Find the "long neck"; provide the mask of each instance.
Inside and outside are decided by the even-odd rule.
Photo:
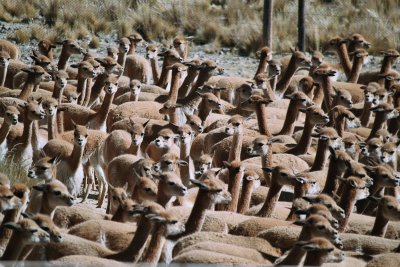
[[[4,224],[12,222],[13,223],[14,223],[18,222],[19,218],[19,214],[20,214],[18,209],[14,209],[12,210],[8,210],[3,212],[4,214],[4,218],[1,224],[0,229],[0,247],[3,252],[6,247],[10,247],[6,245],[8,245],[13,232],[13,230],[4,227]],[[12,244],[14,243],[9,243]]]
[[[339,220],[339,232],[343,232],[344,231],[354,207],[355,203],[355,196],[356,192],[352,187],[351,189],[348,183],[344,187],[342,195],[339,202],[339,206],[343,209],[345,213],[345,217]]]
[[[155,57],[151,59],[150,58],[151,69],[152,67],[153,83],[156,84],[157,84],[159,80],[160,76],[160,68],[158,63],[158,59],[159,58]]]
[[[391,69],[393,62],[392,58],[388,56],[386,56],[383,58],[382,65],[380,70],[380,74],[384,74],[388,73]]]
[[[205,122],[208,116],[211,112],[211,110],[205,102],[205,100],[201,100],[201,102],[200,102],[198,110],[199,110],[199,114],[198,115],[200,119],[204,122]]]
[[[78,104],[82,105],[84,101],[86,95],[87,79],[87,78],[82,77],[78,74],[79,78],[78,76],[77,90],[77,93],[80,94],[78,100]]]
[[[252,191],[253,193],[253,187],[254,183],[253,181],[249,181],[246,179],[244,179],[243,182],[242,187],[242,191],[240,199],[238,204],[237,213],[242,214],[243,214],[247,212],[250,206]]]
[[[130,94],[130,98],[129,101],[133,102],[137,102],[139,99],[139,94]]]
[[[42,198],[41,204],[40,213],[48,215],[52,218],[53,216],[53,212],[55,211],[55,207],[53,207],[50,203],[47,192],[44,192]]]
[[[167,70],[168,62],[167,58],[164,58],[161,72],[160,77],[157,84],[155,85],[162,87],[162,88],[166,88],[168,83],[168,78],[170,71],[171,70]]]
[[[134,236],[131,242],[127,248],[123,251],[119,253],[108,256],[107,258],[122,261],[127,261],[136,262],[139,257],[149,235],[150,235],[151,229],[151,224],[150,220],[144,217],[142,217],[139,222]]]
[[[48,140],[56,139],[58,135],[56,120],[57,118],[56,114],[51,115],[53,116],[48,115],[47,119],[48,125]]]
[[[290,251],[286,258],[277,265],[282,266],[298,266],[301,262],[306,253],[302,248],[295,246],[290,250]],[[312,236],[309,230],[305,227],[303,227],[299,237],[297,241],[306,241],[311,240]]]
[[[135,155],[139,155],[140,149],[140,145],[135,145],[131,140],[131,144],[129,148],[128,149],[127,153],[130,154]]]
[[[152,235],[152,237],[147,248],[147,250],[143,257],[141,261],[144,262],[152,264],[157,264],[160,258],[163,247],[166,240],[166,225],[159,223],[159,224],[155,226],[155,229]]]
[[[240,161],[240,157],[242,148],[243,136],[243,130],[240,130],[239,133],[235,133],[233,136],[231,147],[229,153],[228,162],[231,162],[235,160],[238,161]]]
[[[368,127],[372,114],[372,112],[370,110],[371,106],[372,108],[372,103],[370,102],[366,102],[365,100],[362,113],[360,117],[361,125],[364,127]]]
[[[320,251],[316,250],[318,251],[309,251],[306,256],[304,263],[304,266],[322,266],[325,262],[329,252],[325,251]]]
[[[377,131],[381,129],[382,129],[383,126],[385,122],[385,112],[377,112],[375,116],[375,119],[372,128],[370,132],[370,134],[367,139],[368,140],[374,137]]]
[[[120,204],[118,208],[112,217],[111,220],[117,222],[125,222],[125,212],[122,206]],[[134,191],[136,188],[135,186],[135,188]]]
[[[21,143],[26,147],[30,145],[31,143],[32,136],[33,130],[33,121],[29,120],[26,113],[25,115],[24,113],[24,126],[23,133],[21,137],[20,143]],[[25,113],[27,112],[26,110]]]
[[[131,41],[130,47],[128,53],[126,54],[130,55],[134,55],[136,54],[136,50],[137,46],[135,42],[133,41]]]
[[[267,69],[268,64],[267,59],[267,57],[265,56],[260,58],[259,64],[254,77],[255,77],[259,74],[265,73]]]
[[[363,58],[362,57],[360,58],[354,57],[353,64],[351,71],[350,77],[348,78],[348,82],[353,83],[357,83],[359,76],[361,72],[363,62]]]
[[[180,151],[180,159],[185,161],[189,164],[186,165],[182,165],[178,168],[180,168],[180,174],[182,182],[185,186],[189,186],[190,184],[191,173],[190,168],[190,163],[191,165],[190,158],[190,151],[191,143],[186,143],[188,144],[182,143],[181,142]]]
[[[3,255],[1,258],[2,261],[17,261],[19,256],[23,249],[25,245],[25,243],[23,237],[20,236],[19,233],[15,233],[11,236],[9,244],[5,250]]]
[[[167,186],[163,183],[165,182],[160,181],[158,186],[157,203],[166,208],[170,201],[172,197],[169,195],[164,193],[163,187],[165,187]]]
[[[294,124],[299,113],[299,110],[297,104],[295,100],[291,100],[288,107],[284,123],[282,128],[278,135],[292,135],[294,131]]]
[[[55,81],[54,85],[52,97],[57,100],[58,100],[58,104],[61,105],[62,99],[63,94],[65,87],[59,88],[61,87],[58,87],[56,82]]]
[[[335,94],[334,92],[331,78],[327,76],[323,79],[322,86],[324,97],[324,99],[327,109],[330,110],[333,108],[332,101],[333,103],[333,97],[331,96]]]
[[[258,213],[257,215],[261,217],[271,217],[273,211],[278,200],[283,186],[279,184],[274,176],[272,176],[271,186],[270,187],[265,201],[262,207]]]
[[[64,47],[63,46],[58,63],[58,70],[67,70],[67,66],[69,58],[70,58],[70,54],[68,53]]]
[[[171,86],[169,94],[169,101],[175,104],[177,102],[179,86],[181,85],[179,84],[180,78],[180,72],[174,71],[173,70],[172,75]]]
[[[93,78],[88,78],[87,81],[86,87],[86,91],[84,100],[82,104],[84,106],[88,106],[91,96],[91,93],[93,85]]]
[[[327,140],[319,140],[318,143],[317,151],[313,165],[310,170],[311,171],[318,171],[322,170],[325,166],[327,160],[327,156],[329,141]]]
[[[384,237],[388,226],[389,221],[383,214],[381,207],[378,207],[378,209],[375,221],[373,227],[371,231],[371,235],[374,236]]]
[[[286,71],[283,76],[278,82],[276,86],[276,91],[278,91],[278,93],[283,95],[290,84],[291,80],[293,77],[297,69],[296,64],[296,60],[294,56],[292,56],[290,60],[289,64]]]
[[[333,121],[335,125],[335,128],[337,132],[340,137],[343,137],[344,131],[346,120],[344,116],[342,115],[338,115]]]
[[[270,137],[272,136],[268,129],[267,124],[267,110],[265,104],[258,104],[257,106],[256,113],[259,129],[260,134]]]
[[[5,83],[6,78],[8,69],[8,65],[6,66],[5,66],[1,69],[0,74],[0,86],[3,87]]]
[[[58,111],[56,115],[57,117],[57,119],[56,120],[58,133],[63,133],[64,131],[64,116],[63,111]]]
[[[337,49],[337,51],[340,61],[341,64],[345,73],[346,77],[350,77],[351,73],[352,66],[351,63],[347,50],[346,44],[344,43],[342,43]]]
[[[183,98],[187,96],[189,92],[190,88],[198,74],[199,74],[199,72],[198,70],[194,70],[190,68],[188,69],[188,73],[178,91],[178,98]]]
[[[99,75],[98,75],[91,89],[91,93],[90,98],[88,105],[89,106],[99,97],[104,86],[106,82],[109,77],[109,74],[105,72]]]
[[[192,88],[192,91],[195,90],[203,85],[207,82],[212,75],[209,71],[203,70],[199,72],[199,75],[195,84]]]
[[[273,164],[272,153],[272,148],[270,144],[268,148],[267,154],[261,156],[261,162],[262,168],[271,168]],[[272,176],[272,174],[270,173],[264,173],[264,178],[267,185],[270,184],[271,184]]]
[[[118,53],[118,58],[117,60],[118,64],[122,66],[122,70],[123,68],[124,70],[126,62],[126,58],[127,54],[125,53]]]
[[[311,144],[311,134],[314,127],[314,125],[311,121],[309,116],[307,113],[305,124],[301,138],[299,142],[294,148],[287,151],[286,153],[289,153],[295,155],[299,155],[306,154]]]
[[[0,133],[0,145],[3,144],[3,143],[6,139],[11,129],[11,125],[9,123],[5,122],[3,122],[2,126],[1,124]]]
[[[331,159],[329,163],[327,176],[324,187],[322,191],[322,193],[327,194],[331,196],[337,191],[339,184],[339,180],[338,182],[337,176],[339,176],[342,174],[337,167],[337,165],[334,159]]]
[[[103,124],[106,120],[112,103],[115,95],[113,92],[112,94],[106,93],[106,95],[100,108],[96,114],[96,119],[99,125]]]
[[[229,179],[228,190],[231,194],[232,199],[230,203],[227,205],[226,210],[229,211],[236,212],[238,206],[240,190],[240,187],[243,176],[243,171],[235,172],[232,174],[230,170],[229,175]]]
[[[206,191],[199,189],[195,202],[190,215],[187,222],[185,226],[185,235],[187,235],[200,231],[203,225],[205,218],[206,214],[206,210],[207,210],[211,203],[211,200]]]
[[[33,91],[35,86],[33,79],[29,73],[28,76],[28,77],[21,91],[19,96],[17,97],[20,99],[26,101]]]
[[[82,161],[83,151],[84,153],[84,147],[77,144],[74,144],[73,150],[71,155],[68,160],[68,164],[70,168],[70,169],[74,170],[78,169],[78,168]]]
[[[322,103],[324,99],[324,92],[321,85],[319,84],[318,83],[315,87],[314,92],[313,101],[316,106],[321,107]]]

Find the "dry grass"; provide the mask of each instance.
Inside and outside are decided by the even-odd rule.
[[[16,163],[15,161],[11,160],[5,160],[7,159],[0,161],[0,168],[1,172],[5,174],[9,177],[11,184],[12,185],[16,183],[24,183],[30,187],[38,182],[28,178],[26,173],[24,169],[22,168],[20,163]]]
[[[0,20],[9,21],[24,21],[39,20],[45,23],[47,29],[40,29],[34,25],[28,25],[23,32],[15,32],[15,40],[19,42],[25,42],[28,35],[32,38],[47,38],[51,39],[76,38],[92,40],[92,46],[96,46],[96,36],[115,31],[119,37],[138,31],[147,39],[166,43],[179,33],[195,37],[194,42],[201,44],[208,44],[216,49],[225,46],[237,48],[239,52],[246,54],[256,52],[262,45],[262,20],[263,0],[246,1],[242,0],[227,0],[224,7],[211,5],[209,0],[80,0],[37,0],[25,1],[3,0],[0,4]],[[399,12],[400,0],[377,1],[373,0],[307,0],[306,36],[308,50],[318,49],[324,41],[333,36],[358,32],[364,35],[373,45],[371,52],[398,46],[399,42],[400,21]],[[297,38],[297,1],[274,0],[273,47],[275,51],[286,51],[290,48],[296,46]]]

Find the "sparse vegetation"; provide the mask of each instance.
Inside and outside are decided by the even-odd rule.
[[[30,187],[38,182],[28,178],[26,172],[22,166],[21,167],[21,163],[16,162],[11,159],[5,159],[0,161],[0,172],[4,173],[5,174],[9,177],[11,184],[20,183],[24,183]]]
[[[3,0],[0,4],[0,20],[9,21],[29,22],[34,21],[21,31],[16,31],[12,37],[18,42],[25,43],[27,38],[48,38],[52,40],[71,37],[75,38],[92,40],[91,46],[95,47],[97,42],[96,37],[103,33],[107,34],[114,30],[120,38],[134,31],[141,33],[145,39],[163,42],[168,42],[179,33],[195,37],[194,42],[201,44],[209,44],[210,51],[223,47],[236,47],[240,53],[247,54],[257,51],[262,45],[262,0],[249,1],[243,0],[236,0],[224,1],[224,6],[212,5],[210,0],[115,0],[43,0],[21,1]],[[396,46],[399,42],[399,28],[400,20],[398,16],[400,0],[375,1],[371,0],[354,0],[350,1],[340,0],[325,1],[321,0],[308,0],[307,5],[307,26],[306,31],[308,49],[318,49],[323,41],[332,36],[341,34],[345,28],[348,33],[359,32],[373,44],[372,52]],[[274,0],[273,47],[275,51],[287,51],[292,47],[296,46],[297,34],[297,1]],[[37,23],[43,23],[45,28],[38,29]]]

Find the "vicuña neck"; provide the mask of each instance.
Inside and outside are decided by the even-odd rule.
[[[127,248],[123,251],[119,253],[108,256],[107,258],[115,260],[129,262],[128,261],[132,262],[136,262],[141,254],[141,252],[144,246],[151,231],[151,224],[150,220],[144,217],[142,217],[139,222],[134,236],[131,242]]]
[[[347,78],[349,78],[351,74],[352,65],[348,54],[347,48],[345,43],[342,43],[337,49],[337,54],[338,52],[339,59],[344,71]]]
[[[360,75],[363,63],[363,57],[357,58],[359,57],[354,57],[353,64],[351,71],[350,76],[348,79],[348,82],[353,83],[357,83],[359,76]]]
[[[78,79],[77,88],[77,93],[80,94],[78,100],[78,104],[82,105],[84,101],[86,93],[87,81],[89,79],[82,77],[78,74],[79,75]]]
[[[207,191],[206,191],[199,189],[195,202],[190,215],[187,222],[185,226],[185,235],[188,235],[200,231],[203,225],[205,219],[206,213],[206,211],[212,203]]]
[[[354,190],[347,182],[343,189],[343,193],[342,194],[339,202],[339,206],[343,209],[345,213],[345,217],[339,220],[339,232],[344,232],[346,226],[348,222],[356,201],[355,200],[356,190]]]
[[[306,154],[311,144],[311,134],[313,129],[315,125],[311,122],[310,116],[311,115],[307,114],[305,122],[305,124],[301,138],[297,145],[293,148],[285,152],[291,154],[295,155],[299,155]]]
[[[233,135],[231,147],[229,153],[228,162],[236,161],[240,161],[240,157],[242,148],[243,138],[243,129]]]
[[[8,65],[6,66],[5,66],[1,69],[0,74],[0,86],[2,86],[3,87],[5,83],[6,78],[8,69]]]
[[[169,99],[167,100],[174,104],[177,102],[179,86],[180,86],[179,81],[180,83],[180,72],[173,70],[172,73],[171,86],[169,94]]]
[[[238,205],[237,212],[237,213],[242,214],[246,213],[250,207],[251,197],[253,190],[254,183],[253,180],[251,180],[243,179],[242,187],[242,191]]]
[[[156,84],[158,83],[160,76],[160,68],[158,62],[158,58],[156,57],[152,58],[151,57],[150,62],[152,71],[153,79],[153,83]]]
[[[360,117],[361,125],[364,127],[368,127],[369,124],[372,116],[372,112],[370,110],[371,106],[372,108],[372,103],[370,102],[366,102],[365,100],[362,113]]]
[[[272,136],[268,129],[267,124],[267,112],[266,105],[264,104],[257,104],[256,114],[258,123],[259,129],[260,134],[265,135],[268,137],[270,137]]]
[[[371,235],[374,236],[384,237],[389,223],[389,219],[386,218],[383,214],[382,208],[380,207],[378,207],[376,218],[372,229],[371,231]]]
[[[1,124],[0,133],[0,145],[2,145],[4,141],[5,142],[8,135],[11,129],[11,125],[9,123],[3,122],[2,126]]]
[[[166,58],[164,58],[162,67],[160,77],[157,84],[156,85],[163,88],[166,88],[168,84],[168,78],[170,75],[170,73],[171,71],[167,69],[168,63],[168,59]]]
[[[18,222],[20,213],[18,209],[12,209],[14,210],[9,210],[2,212],[4,213],[4,217],[0,227],[0,247],[1,251],[5,251],[4,250],[9,247],[14,247],[15,244],[20,244],[18,243],[11,243],[12,240],[10,240],[13,232],[14,231],[3,226],[7,223],[14,223]],[[4,252],[3,257],[5,257],[6,253],[6,252]],[[12,244],[12,246],[8,246],[8,244]],[[11,251],[7,252],[11,253]],[[16,248],[13,249],[17,250]]]
[[[181,143],[180,150],[180,159],[185,161],[189,164],[185,165],[182,165],[178,168],[180,168],[180,174],[182,182],[185,186],[189,186],[190,185],[190,181],[192,174],[190,168],[191,163],[190,152],[191,143],[185,144]]]
[[[283,95],[289,86],[292,78],[297,70],[296,64],[296,60],[295,56],[292,56],[290,60],[286,71],[278,82],[276,86],[276,90],[278,93]]]
[[[324,169],[327,159],[328,150],[329,142],[328,140],[323,140],[319,139],[318,143],[317,152],[315,156],[314,162],[310,170],[311,171],[319,171]]]
[[[299,109],[297,104],[295,100],[291,100],[288,107],[284,123],[282,128],[278,135],[292,135],[294,131],[294,124],[299,113]]]
[[[280,196],[281,190],[283,186],[279,184],[276,180],[276,176],[275,178],[273,174],[270,187],[265,201],[258,213],[257,216],[264,217],[271,217],[273,211],[278,200]]]
[[[166,225],[161,223],[158,223],[158,224],[154,226],[154,231],[151,238],[148,247],[147,245],[147,250],[143,257],[141,261],[144,262],[151,264],[157,264],[160,258],[163,247],[166,240]]]
[[[48,115],[47,117],[48,129],[48,140],[56,139],[58,137],[57,124],[57,118],[56,114],[51,115],[53,116]]]
[[[179,99],[186,97],[189,93],[190,89],[199,73],[199,71],[195,69],[189,67],[187,75],[184,80],[178,91],[178,98],[181,98]]]
[[[118,53],[118,58],[117,60],[118,64],[122,66],[122,69],[125,69],[126,59],[127,54],[125,53]]]
[[[91,89],[90,99],[88,105],[89,106],[91,106],[96,99],[100,96],[101,92],[105,85],[108,78],[109,78],[109,74],[105,72],[97,76],[95,81]]]
[[[383,126],[386,120],[386,116],[385,112],[376,112],[375,119],[372,128],[368,137],[366,141],[367,141],[375,136],[377,131],[381,129],[382,129]]]
[[[329,163],[327,176],[326,180],[322,193],[327,194],[331,196],[333,196],[333,193],[337,193],[336,192],[339,186],[339,181],[337,178],[337,177],[342,175],[342,173],[337,166],[337,164],[335,160],[333,159],[331,159]]]
[[[68,66],[68,62],[70,57],[70,55],[63,46],[63,49],[62,49],[58,63],[58,70],[62,70],[66,71]]]
[[[28,77],[22,89],[18,98],[22,100],[27,101],[28,98],[32,93],[35,87],[34,81],[34,77],[32,77],[32,74],[28,74]]]

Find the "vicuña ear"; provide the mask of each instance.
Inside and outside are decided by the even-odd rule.
[[[265,167],[261,169],[263,170],[263,171],[267,173],[272,173],[274,171],[275,167]]]
[[[38,191],[44,192],[48,189],[48,185],[46,184],[41,184],[39,185],[34,185],[33,188],[34,189]]]
[[[7,222],[9,223],[6,223],[2,226],[8,229],[15,230],[20,230],[21,228],[19,224],[11,222]]]
[[[183,160],[178,160],[176,161],[178,165],[183,166],[188,166],[188,162],[187,162]]]
[[[209,187],[204,183],[200,181],[194,179],[190,179],[191,183],[195,185],[201,189],[204,190],[209,191]]]
[[[232,165],[227,161],[223,161],[223,163],[224,167],[228,168]]]

